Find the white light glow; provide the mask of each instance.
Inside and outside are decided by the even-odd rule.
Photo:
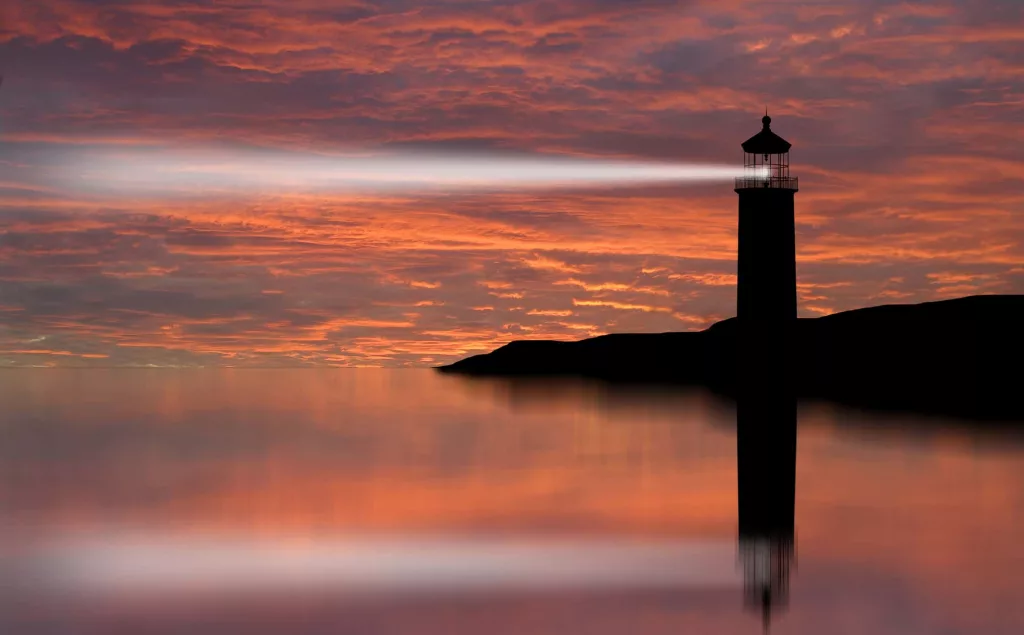
[[[23,584],[32,580],[37,591],[58,590],[87,593],[246,592],[279,589],[334,589],[351,593],[459,593],[501,590],[673,588],[682,587],[738,587],[742,582],[735,570],[735,546],[729,541],[668,541],[652,542],[609,539],[557,540],[523,537],[507,539],[364,536],[335,540],[278,541],[235,538],[208,539],[123,535],[116,537],[71,538],[36,547],[8,560]]]
[[[540,156],[463,155],[414,153],[349,156],[259,151],[192,150],[125,150],[87,153],[64,157],[62,177],[78,186],[104,190],[169,194],[206,192],[245,193],[295,191],[388,191],[410,189],[484,189],[616,186],[646,184],[686,184],[724,181],[751,174],[741,166]]]

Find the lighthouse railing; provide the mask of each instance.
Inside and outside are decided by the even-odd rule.
[[[735,189],[759,189],[764,188],[777,189],[798,190],[798,177],[739,177],[735,179]]]

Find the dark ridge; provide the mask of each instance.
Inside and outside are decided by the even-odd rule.
[[[910,305],[883,305],[797,321],[793,374],[798,397],[824,399],[860,407],[913,411],[983,419],[1024,421],[1024,374],[1021,369],[1024,356],[1024,295],[987,295]],[[500,376],[579,376],[617,382],[690,384],[704,386],[727,395],[735,395],[736,320],[732,317],[699,332],[648,334],[614,334],[573,342],[542,340],[515,341],[488,354],[477,355],[437,369],[446,373]]]

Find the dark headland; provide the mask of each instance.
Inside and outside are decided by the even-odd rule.
[[[1024,295],[985,295],[911,305],[883,305],[797,321],[793,359],[797,360],[792,371],[795,392],[799,398],[824,399],[861,407],[902,410],[1010,421],[1024,421],[1024,335]],[[656,334],[613,334],[572,342],[541,340],[514,341],[490,353],[474,356],[440,368],[440,372],[481,376],[578,376],[619,383],[666,383],[702,386],[727,395],[736,393],[736,318],[729,318],[699,332],[676,332]]]

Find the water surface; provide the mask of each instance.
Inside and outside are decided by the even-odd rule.
[[[737,531],[736,420],[735,406],[699,391],[622,391],[580,382],[504,382],[441,376],[427,370],[36,370],[4,371],[0,420],[0,631],[15,633],[209,632],[286,633],[757,633],[763,617],[745,605]],[[774,633],[1024,633],[1024,438],[1010,428],[845,410],[824,404],[800,404],[796,469],[795,552],[787,603],[771,615]]]

